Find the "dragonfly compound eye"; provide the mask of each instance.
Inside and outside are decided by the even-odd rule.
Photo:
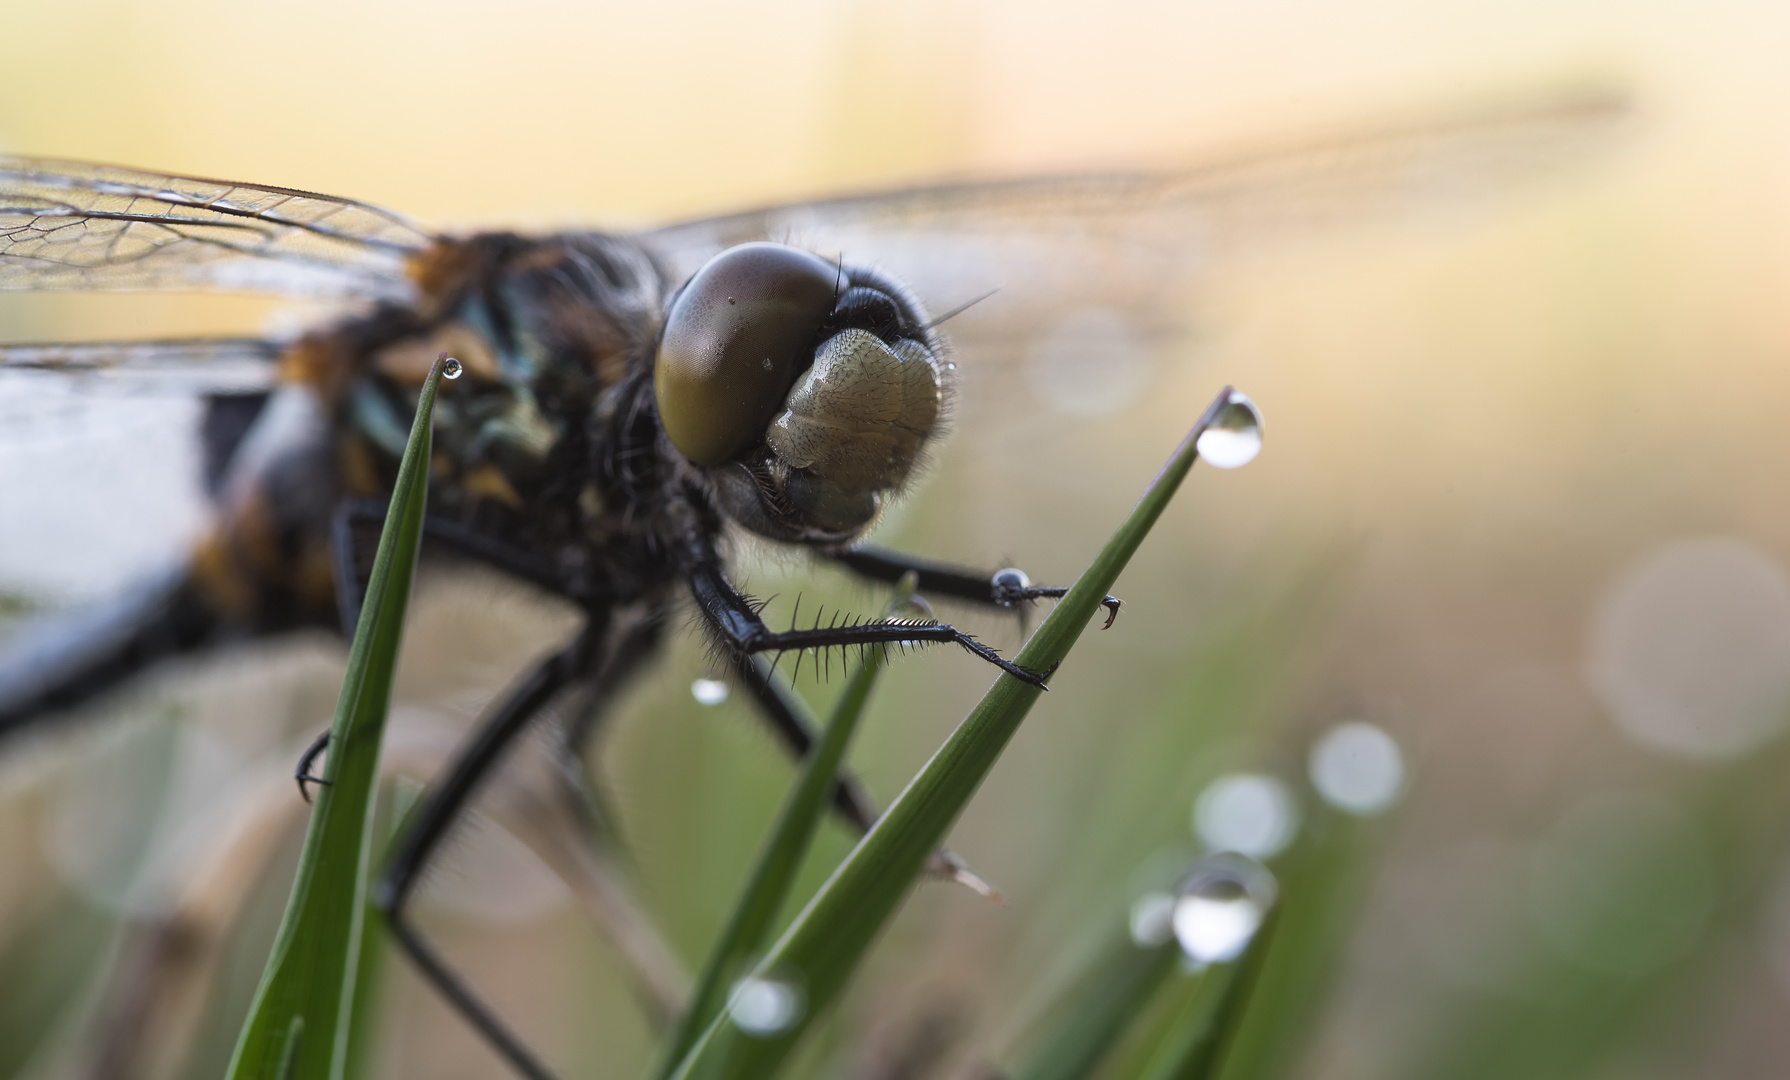
[[[672,302],[655,362],[655,390],[662,423],[673,444],[690,462],[705,466],[717,465],[762,438],[800,372],[812,364],[819,327],[832,311],[841,274],[837,267],[816,256],[784,245],[760,242],[728,248],[706,263]]]

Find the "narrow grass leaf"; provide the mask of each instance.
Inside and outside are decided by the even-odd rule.
[[[230,1064],[228,1080],[322,1080],[341,1077],[348,1057],[348,1030],[362,940],[378,759],[425,513],[433,406],[443,369],[439,360],[427,376],[396,483],[353,643],[333,726],[329,753],[286,912]]]
[[[1117,936],[1086,978],[1079,980],[1065,999],[1047,1012],[1052,1019],[1052,1033],[1030,1056],[1025,1067],[1013,1074],[1013,1080],[1083,1080],[1092,1075],[1151,1002],[1168,975],[1175,969],[1181,952],[1172,937],[1158,945],[1139,945],[1128,934]]]
[[[765,1077],[775,1071],[817,1012],[832,1001],[915,882],[927,860],[975,792],[1042,691],[1018,678],[1003,675],[834,873],[757,968],[753,979],[767,991],[766,1004],[780,992],[797,1004],[781,1026],[739,1022],[741,1009],[724,1009],[681,1065],[677,1077]],[[1018,654],[1015,662],[1029,671],[1053,671],[1070,650],[1196,460],[1198,439],[1238,399],[1228,387],[1209,407],[1108,543]],[[775,1014],[767,1008],[752,1020]]]
[[[852,675],[823,732],[811,748],[728,921],[710,953],[690,1001],[666,1049],[657,1076],[668,1076],[719,1012],[736,981],[764,947],[776,917],[785,902],[812,839],[828,809],[838,770],[879,674],[886,661],[886,647],[873,646]],[[911,573],[898,587],[893,604],[902,605],[912,596],[916,582]]]
[[[1186,1022],[1172,1026],[1143,1073],[1144,1080],[1207,1080],[1220,1075],[1240,1025],[1255,996],[1265,960],[1276,938],[1280,909],[1271,910],[1247,948],[1237,960],[1209,968]]]
[[[1157,1059],[1179,1032],[1185,1032],[1189,1026],[1207,1023],[1215,1003],[1214,984],[1206,978],[1214,971],[1210,968],[1192,971],[1179,963],[1175,972],[1166,980],[1153,1000],[1148,1002],[1120,1044],[1108,1057],[1097,1074],[1101,1080],[1138,1080],[1153,1068],[1159,1067]]]
[[[1276,935],[1263,954],[1261,970],[1248,1013],[1241,1017],[1225,1057],[1222,1080],[1263,1080],[1284,1074],[1312,1030],[1313,1022],[1354,928],[1368,874],[1383,835],[1384,819],[1358,819],[1330,809],[1316,813],[1300,841],[1274,864],[1282,885]]]

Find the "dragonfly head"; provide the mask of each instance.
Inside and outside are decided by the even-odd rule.
[[[942,343],[907,290],[873,272],[833,264],[795,248],[773,243],[752,243],[726,249],[704,265],[672,300],[655,360],[655,390],[661,422],[675,449],[713,479],[724,512],[754,532],[778,540],[823,544],[847,542],[872,523],[885,498],[905,483],[924,444],[937,433],[948,389]]]

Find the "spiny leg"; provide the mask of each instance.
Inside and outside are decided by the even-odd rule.
[[[816,737],[797,705],[790,700],[790,691],[773,678],[773,667],[761,658],[736,654],[734,661],[735,671],[741,684],[751,695],[761,715],[788,752],[798,760],[806,756]],[[878,815],[859,783],[850,774],[842,772],[836,779],[833,794],[834,809],[860,832],[868,831]]]
[[[428,791],[373,889],[372,901],[386,916],[394,935],[421,970],[461,1014],[519,1072],[533,1080],[554,1080],[553,1076],[468,983],[452,970],[407,918],[407,905],[429,860],[463,812],[480,783],[503,758],[509,747],[560,691],[589,672],[590,660],[608,628],[608,611],[593,613],[590,624],[564,649],[546,658],[509,692],[458,755],[444,777]]]
[[[1009,609],[1019,604],[1039,599],[1060,599],[1068,592],[1067,587],[1033,586],[1023,572],[1009,568],[989,574],[873,547],[855,547],[829,556],[849,570],[874,580],[893,583],[909,572],[917,574],[920,593],[929,593]],[[1102,602],[1109,612],[1103,629],[1111,627],[1123,602],[1109,594]]]
[[[794,693],[774,677],[774,666],[762,658],[735,654],[734,665],[739,681],[751,695],[761,714],[792,756],[798,760],[806,756],[817,736],[802,714],[805,710],[792,699]],[[861,833],[869,830],[878,816],[874,805],[857,780],[849,772],[841,771],[835,779],[833,798],[835,810]],[[942,849],[934,853],[928,867],[929,873],[956,881],[989,898],[1000,901],[1000,893],[954,853]]]
[[[296,767],[294,775],[302,798],[308,803],[312,802],[310,792],[307,785],[313,783],[327,786],[331,781],[313,773],[313,766],[331,742],[331,731],[326,729],[313,740],[303,753]]]
[[[360,556],[355,525],[372,520],[383,522],[386,504],[383,500],[349,499],[339,504],[331,518],[329,551],[336,592],[341,631],[346,642],[352,643],[356,634],[365,588],[360,579]],[[330,744],[331,732],[326,728],[307,747],[296,766],[294,775],[301,797],[308,803],[312,800],[308,784],[327,786],[330,782],[312,769]]]
[[[423,539],[550,592],[587,605],[599,599],[571,586],[556,569],[535,555],[495,539],[459,522],[431,514],[424,517]],[[353,639],[364,591],[361,580],[361,556],[368,551],[359,542],[358,526],[383,525],[389,502],[379,498],[350,498],[339,504],[331,520],[331,557],[344,636]]]
[[[686,567],[686,576],[693,597],[702,614],[725,648],[737,655],[827,649],[881,644],[954,643],[1021,681],[1044,691],[1050,672],[1031,672],[1002,657],[999,652],[953,626],[931,620],[881,620],[820,627],[773,632],[764,624],[755,605],[739,593],[726,579],[717,554],[704,549],[700,558]]]
[[[565,726],[560,741],[559,754],[568,761],[581,761],[589,742],[605,717],[607,706],[658,651],[664,639],[665,613],[662,608],[655,608],[641,615],[639,619],[617,631],[598,672],[592,682],[588,698]]]
[[[390,502],[372,497],[343,499],[331,516],[330,555],[343,638],[352,643],[357,630],[364,593],[361,571],[363,549],[358,526],[383,525]],[[557,595],[588,604],[590,598],[576,595],[552,569],[531,555],[494,540],[456,522],[431,515],[424,518],[423,536],[463,555],[503,571]],[[295,771],[295,780],[305,801],[310,802],[309,784],[328,784],[312,767],[329,745],[330,733],[325,729],[305,751]]]
[[[649,604],[637,619],[617,618],[593,675],[556,711],[563,718],[553,739],[540,748],[543,768],[530,788],[535,793],[528,807],[517,808],[540,827],[549,847],[539,851],[571,885],[582,908],[608,936],[626,962],[649,1018],[660,1025],[668,1023],[684,1008],[690,989],[688,974],[634,894],[630,881],[632,867],[623,853],[609,815],[587,769],[584,751],[610,706],[656,654],[663,638],[666,612],[661,605]]]

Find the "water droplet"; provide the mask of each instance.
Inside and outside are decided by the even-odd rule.
[[[1197,964],[1219,963],[1235,959],[1250,942],[1276,897],[1277,887],[1272,875],[1257,862],[1234,854],[1224,853],[1200,860],[1186,878],[1174,906],[1172,919],[1173,933],[1189,960]]]
[[[1263,913],[1245,897],[1216,898],[1201,896],[1187,896],[1175,904],[1173,924],[1177,938],[1189,957],[1199,962],[1210,963],[1234,959],[1247,944],[1260,924]]]
[[[462,364],[458,359],[451,357],[443,357],[442,370],[443,377],[449,380],[454,380],[460,377],[464,369]]]
[[[803,1004],[801,991],[790,982],[751,975],[736,984],[729,998],[729,1010],[734,1023],[746,1034],[762,1038],[772,1037],[789,1029],[801,1015]]]
[[[1150,892],[1140,897],[1131,909],[1129,927],[1132,940],[1137,946],[1148,948],[1165,944],[1173,935],[1173,919],[1176,906],[1176,897],[1163,892]]]
[[[1371,724],[1357,721],[1340,724],[1329,730],[1312,748],[1309,763],[1309,774],[1315,788],[1328,803],[1346,812],[1364,816],[1376,814],[1390,807],[1400,793],[1404,777],[1402,754],[1397,744],[1386,732]]]
[[[1195,833],[1212,850],[1236,852],[1257,859],[1269,858],[1285,849],[1297,832],[1298,814],[1293,797],[1284,784],[1268,775],[1234,774],[1213,781],[1195,802],[1193,824]]]
[[[1022,589],[1030,587],[1030,579],[1025,573],[1017,568],[1010,567],[996,572],[991,579],[991,583],[995,588]]]
[[[1196,448],[1200,458],[1213,467],[1226,469],[1237,468],[1254,460],[1261,450],[1263,421],[1260,412],[1252,400],[1240,392],[1233,391],[1217,417],[1197,438]]]
[[[725,702],[730,694],[730,688],[724,681],[706,678],[698,678],[692,683],[691,692],[696,701],[705,706],[716,706]]]

